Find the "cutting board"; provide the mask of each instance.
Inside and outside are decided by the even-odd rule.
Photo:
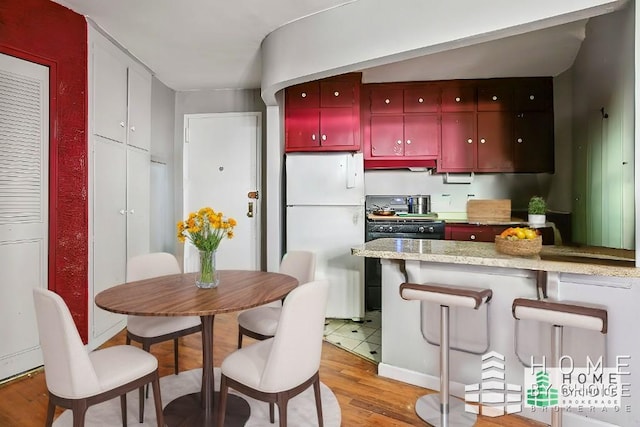
[[[481,199],[471,199],[467,201],[467,219],[469,223],[502,222],[507,222],[511,220],[511,199],[490,199],[485,200]]]

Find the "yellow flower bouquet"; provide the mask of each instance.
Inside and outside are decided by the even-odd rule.
[[[199,250],[200,260],[200,267],[198,277],[195,282],[199,287],[206,288],[212,288],[217,286],[219,282],[219,278],[215,266],[215,253],[222,239],[226,237],[230,239],[234,236],[233,229],[237,224],[236,220],[232,218],[225,218],[222,212],[215,212],[211,207],[204,207],[195,212],[191,212],[186,220],[177,222],[177,237],[180,242],[184,242],[188,240]]]

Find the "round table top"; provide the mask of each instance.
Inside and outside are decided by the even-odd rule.
[[[244,310],[281,299],[298,285],[298,280],[285,274],[259,271],[233,270],[219,270],[221,283],[214,289],[201,289],[195,285],[196,273],[177,274],[121,284],[102,291],[95,298],[95,302],[98,307],[116,313],[146,316],[209,316],[221,313]]]

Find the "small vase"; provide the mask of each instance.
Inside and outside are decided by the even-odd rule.
[[[544,226],[546,223],[546,215],[544,214],[528,214],[528,222],[530,226]]]
[[[216,250],[211,251],[199,251],[199,260],[200,262],[198,272],[196,279],[196,285],[200,288],[208,289],[217,287],[219,283],[219,276],[216,267]]]

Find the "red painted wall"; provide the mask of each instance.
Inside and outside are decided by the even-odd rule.
[[[84,17],[49,0],[0,0],[0,52],[50,67],[50,183],[49,242],[49,288],[61,295],[69,306],[81,336],[86,344],[88,332],[88,238],[87,89],[87,25]]]

